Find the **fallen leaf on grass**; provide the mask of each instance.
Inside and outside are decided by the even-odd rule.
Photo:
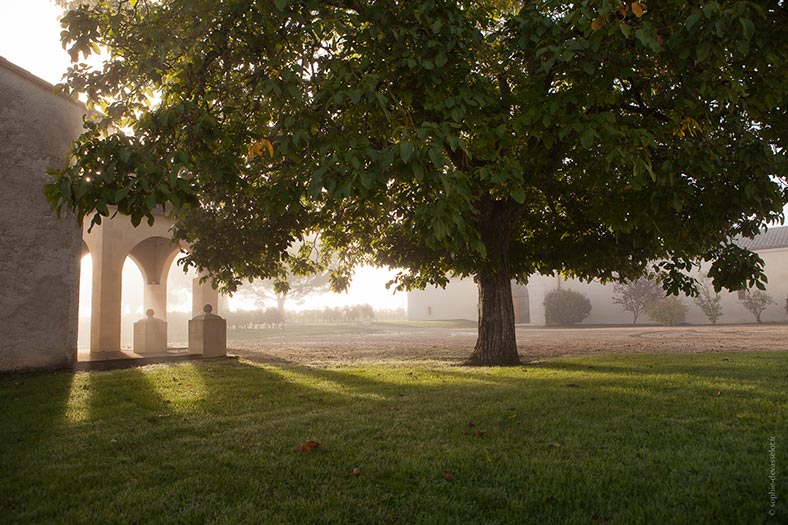
[[[316,441],[307,441],[298,446],[298,451],[303,453],[307,453],[311,452],[316,449],[320,448],[320,443]]]
[[[469,431],[465,431],[464,430],[463,435],[476,437],[479,438],[483,437],[485,433],[484,431],[477,431],[473,432]]]
[[[447,471],[442,471],[441,476],[447,481],[451,482],[455,480],[454,476],[450,473]]]
[[[720,397],[721,395],[721,391],[718,391],[713,394],[712,393],[713,397]]]
[[[599,515],[593,515],[591,520],[603,523],[608,523],[613,521],[613,518]]]
[[[561,448],[561,445],[558,443],[551,443],[547,446],[549,446],[549,448],[557,449]]]
[[[361,469],[358,467],[354,467],[351,472],[354,476],[359,476],[361,473]]]

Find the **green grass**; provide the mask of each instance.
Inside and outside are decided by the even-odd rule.
[[[536,366],[500,369],[445,367],[283,368],[219,361],[105,372],[20,375],[0,378],[0,523],[138,523],[143,522],[224,523],[780,523],[787,519],[788,432],[786,428],[788,353],[709,354],[608,356],[557,360]],[[769,437],[776,437],[777,515],[769,517]],[[322,446],[312,453],[297,452],[298,445],[314,439]],[[444,480],[442,471],[452,473],[454,481]]]

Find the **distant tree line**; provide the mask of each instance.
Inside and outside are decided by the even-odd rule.
[[[221,313],[227,319],[228,329],[249,329],[279,327],[283,327],[285,323],[309,324],[332,323],[345,323],[366,322],[376,320],[384,321],[389,320],[403,320],[407,317],[404,309],[381,309],[375,310],[370,304],[357,304],[348,306],[336,307],[326,307],[322,309],[310,309],[299,311],[288,311],[283,314],[275,306],[263,309],[231,311]]]

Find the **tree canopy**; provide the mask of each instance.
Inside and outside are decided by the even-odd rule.
[[[187,260],[231,289],[242,280],[322,271],[332,259],[331,286],[343,288],[357,263],[403,268],[394,285],[401,289],[445,284],[450,276],[473,276],[479,285],[479,338],[471,362],[481,364],[517,363],[510,281],[557,272],[585,279],[632,280],[652,270],[669,291],[695,293],[697,284],[688,271],[707,261],[715,287],[737,289],[764,281],[760,257],[733,244],[735,236],[753,236],[768,222],[781,221],[788,196],[786,169],[786,13],[782,0],[626,2],[591,0],[581,2],[462,0],[169,0],[98,1],[65,14],[63,39],[74,59],[103,48],[111,53],[101,72],[77,63],[68,71],[66,90],[87,95],[89,106],[97,110],[73,148],[74,161],[58,172],[46,191],[52,203],[98,222],[116,210],[139,224],[155,207],[167,205],[177,219],[176,235],[191,246]]]

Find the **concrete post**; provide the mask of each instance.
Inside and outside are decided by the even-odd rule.
[[[154,317],[154,310],[148,309],[146,312],[146,318],[138,321],[134,323],[134,330],[133,347],[134,353],[142,355],[149,354],[162,354],[166,353],[167,345],[167,323],[160,319]]]
[[[200,354],[206,357],[218,357],[226,355],[226,320],[217,315],[211,313],[213,308],[210,304],[206,304],[203,309],[204,313],[189,321],[189,353],[194,354]]]

